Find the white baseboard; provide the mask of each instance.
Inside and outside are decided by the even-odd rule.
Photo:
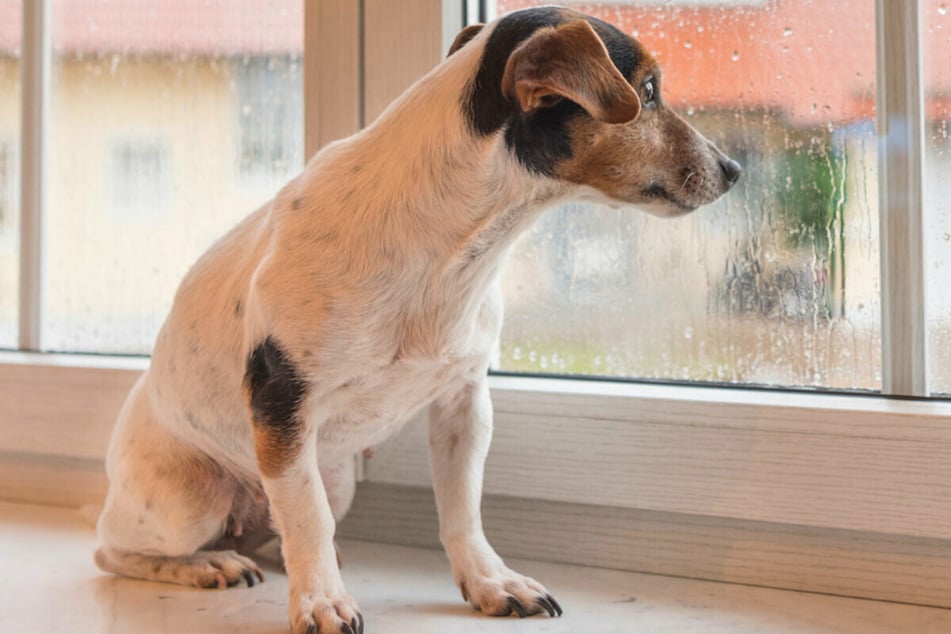
[[[585,505],[489,495],[483,500],[483,515],[489,538],[502,555],[591,566],[951,608],[951,541],[900,536],[611,507]],[[366,482],[359,485],[353,509],[337,529],[340,537],[439,549],[435,503],[430,489]],[[88,504],[102,504],[107,484],[101,461],[0,452],[0,499],[39,504],[79,507]]]
[[[916,538],[660,512],[561,503],[487,495],[482,504],[487,536],[503,557],[517,557],[769,587],[951,608],[951,541]],[[365,483],[360,485],[353,509],[337,530],[341,536],[371,541],[438,548],[437,521],[432,491],[421,488]]]

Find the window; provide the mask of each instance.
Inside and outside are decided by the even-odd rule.
[[[266,57],[256,56],[234,59],[232,71],[237,87],[239,130],[239,165],[242,176],[266,175],[277,171],[277,176],[285,177],[293,166],[302,165],[302,147],[303,127],[300,65],[298,57]],[[276,187],[283,183],[274,182],[272,186]]]
[[[19,183],[18,154],[20,119],[20,70],[21,0],[0,0],[0,349],[16,347],[17,330],[19,235]]]
[[[51,4],[52,67],[48,151],[49,194],[46,204],[44,299],[41,345],[45,350],[147,354],[170,305],[177,284],[192,262],[217,238],[266,199],[302,165],[302,113],[300,61],[302,42],[302,5],[296,0],[206,2],[196,11],[182,10],[178,3],[92,0],[54,0]]]
[[[163,215],[167,211],[170,200],[169,165],[170,160],[166,144],[158,141],[141,140],[116,142],[111,147],[111,185],[113,192],[112,213],[116,225],[135,224],[147,225],[161,222]]]
[[[874,160],[875,65],[873,0],[789,0],[702,3],[674,0],[654,3],[606,2],[577,5],[617,22],[634,11],[643,18],[629,28],[658,52],[669,76],[667,99],[746,166],[745,190],[679,225],[576,205],[550,213],[521,247],[506,282],[549,315],[567,309],[557,292],[572,294],[571,313],[532,324],[533,307],[510,297],[504,368],[538,372],[611,375],[873,389],[881,382],[878,264],[878,191],[884,180]],[[144,352],[187,264],[236,219],[273,193],[283,169],[276,123],[242,126],[241,84],[263,71],[305,75],[310,146],[353,132],[441,57],[461,24],[462,3],[451,0],[345,3],[327,0],[307,2],[306,70],[300,66],[300,2],[204,2],[188,11],[165,11],[165,4],[88,0],[52,0],[55,59],[50,114],[50,152],[79,165],[49,165],[43,346],[47,349]],[[628,567],[632,551],[654,551],[658,512],[686,531],[664,532],[665,552],[702,552],[683,566],[638,569],[727,579],[759,544],[766,575],[742,581],[908,601],[948,602],[909,536],[947,540],[949,533],[949,404],[879,398],[493,375],[496,432],[484,490],[503,509],[513,531],[530,531],[529,544],[549,544],[531,556],[587,556],[569,522],[538,522],[541,505],[577,503],[576,517],[612,525],[621,538],[586,530],[607,554],[599,560]],[[104,356],[0,354],[0,427],[0,467],[55,468],[70,476],[77,470],[98,478],[113,415],[146,360]],[[167,144],[171,218],[159,227],[109,226],[108,143],[158,139]],[[417,541],[421,505],[403,503],[399,486],[427,486],[426,427],[411,425],[365,465],[366,487],[382,487],[368,517],[412,518],[411,539]],[[929,77],[945,77],[947,53],[943,4],[929,0],[923,9]],[[794,525],[819,540],[832,528],[859,551],[855,557],[827,547],[801,554],[787,529]],[[941,80],[929,87],[929,104],[929,162],[942,153]],[[740,85],[708,80],[761,56],[773,61]],[[7,22],[8,0],[0,0],[0,81],[4,81],[7,32],[19,33],[19,13]],[[816,51],[830,45],[828,31],[853,45],[832,64]],[[76,487],[63,486],[48,495],[59,503],[77,504]],[[619,344],[650,344],[660,338],[657,354],[629,354]],[[949,223],[943,216],[929,219],[929,237],[941,241]],[[490,16],[523,4],[500,0],[481,8]],[[896,586],[893,560],[905,558],[911,574]],[[0,90],[0,127],[14,102],[8,90]],[[242,167],[242,156],[261,156],[271,171]],[[806,6],[818,13],[789,23],[779,17]],[[695,539],[707,524],[723,531],[721,539]],[[809,99],[791,99],[784,89],[805,85]],[[720,552],[703,570],[704,544]],[[929,272],[942,267],[929,242]],[[418,491],[407,499],[431,501],[431,493]],[[943,290],[932,275],[931,302]],[[859,590],[869,569],[881,574]],[[110,109],[89,107],[92,93]],[[766,182],[781,193],[769,199]],[[249,98],[249,113],[263,107]]]
[[[931,384],[935,392],[951,394],[951,286],[947,283],[951,272],[951,181],[947,178],[951,170],[951,60],[951,19],[947,2],[925,1],[922,8],[924,63],[924,82],[926,129],[926,151],[925,229],[928,264],[926,269],[930,338],[929,347]]]
[[[864,0],[829,2],[789,0],[782,2],[627,2],[583,3],[582,8],[634,35],[656,56],[664,71],[665,100],[746,168],[742,181],[725,199],[680,220],[657,219],[640,213],[571,205],[548,214],[515,250],[505,277],[507,311],[500,366],[501,370],[727,383],[871,390],[881,388],[877,165],[875,127],[875,4]],[[535,2],[502,0],[489,6],[500,15]]]
[[[6,142],[0,141],[0,236],[6,236],[8,240],[11,233],[10,228],[15,220],[17,213],[16,206],[16,181],[17,175],[16,166],[17,162],[14,143],[8,141]]]
[[[17,222],[18,210],[17,180],[18,176],[15,147],[13,143],[0,141],[0,348],[13,347],[16,331],[17,262],[18,250]]]

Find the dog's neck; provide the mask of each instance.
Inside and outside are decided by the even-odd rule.
[[[323,149],[308,165],[300,178],[279,194],[274,210],[292,217],[279,226],[301,237],[316,232],[335,236],[339,252],[351,256],[334,271],[338,283],[363,287],[367,297],[382,298],[377,306],[401,327],[400,354],[419,357],[443,356],[444,348],[465,340],[468,326],[481,312],[511,245],[538,217],[543,209],[572,192],[571,186],[531,174],[506,147],[501,132],[486,137],[473,132],[462,110],[462,97],[479,59],[462,56],[438,67],[392,104],[373,124],[357,134]]]
[[[461,51],[425,77],[398,99],[368,128],[326,151],[328,160],[321,161],[320,171],[335,173],[334,186],[350,201],[357,200],[358,220],[380,241],[389,241],[401,248],[409,246],[424,250],[430,266],[495,270],[510,245],[536,220],[541,211],[569,193],[572,186],[531,174],[506,147],[501,132],[486,137],[473,133],[462,110],[462,96],[478,62],[478,51]]]

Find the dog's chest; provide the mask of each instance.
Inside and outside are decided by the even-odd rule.
[[[356,376],[325,396],[315,407],[315,414],[319,419],[318,445],[321,454],[349,454],[381,442],[397,431],[418,411],[441,396],[461,388],[466,381],[477,375],[483,363],[482,354],[453,359],[398,359],[389,366]]]
[[[501,328],[501,292],[494,285],[470,311],[456,312],[451,319],[437,309],[421,323],[392,318],[393,330],[378,340],[390,343],[379,348],[372,346],[359,355],[346,357],[347,371],[331,389],[319,396],[312,410],[315,424],[319,426],[318,450],[321,455],[346,456],[381,442],[401,428],[413,415],[438,398],[462,390],[466,384],[481,379]]]

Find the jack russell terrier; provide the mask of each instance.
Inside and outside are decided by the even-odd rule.
[[[354,490],[352,456],[390,436],[418,411],[428,407],[430,454],[442,541],[464,599],[487,615],[561,615],[562,609],[543,585],[508,568],[486,540],[479,514],[483,469],[493,427],[487,369],[503,321],[498,276],[508,250],[545,208],[569,199],[636,205],[660,216],[678,216],[718,199],[738,180],[742,169],[663,103],[660,69],[642,45],[610,24],[567,9],[548,7],[523,10],[462,30],[443,62],[409,88],[371,126],[322,150],[268,203],[250,215],[211,247],[185,276],[155,346],[150,368],[133,387],[118,417],[107,459],[110,488],[98,525],[100,545],[94,558],[101,569],[125,576],[211,588],[264,579],[256,563],[221,544],[262,525],[277,531],[289,580],[289,619],[294,633],[363,633],[364,619],[343,584],[334,545],[335,524],[348,510]]]

